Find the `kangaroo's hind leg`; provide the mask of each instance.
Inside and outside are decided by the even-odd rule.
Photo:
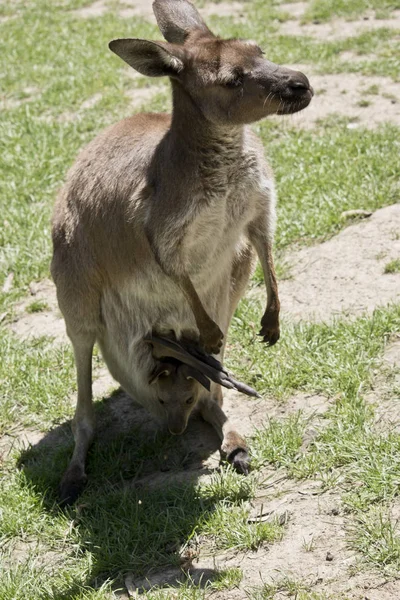
[[[94,436],[95,423],[92,396],[92,352],[100,326],[100,286],[98,282],[93,281],[83,269],[76,269],[69,256],[56,249],[53,259],[52,268],[53,278],[56,284],[58,303],[65,320],[67,332],[73,347],[77,377],[77,404],[72,423],[75,444],[72,458],[62,478],[59,491],[60,501],[62,505],[72,504],[82,492],[87,479],[85,469],[86,456]]]
[[[248,448],[245,440],[236,429],[222,409],[223,397],[221,386],[213,383],[211,387],[211,393],[202,399],[201,412],[202,417],[213,426],[222,441],[221,448],[227,459],[239,473],[248,474],[250,466],[250,459],[248,453]],[[229,297],[226,308],[223,322],[224,344],[219,357],[222,363],[225,348],[228,328],[239,301],[243,295],[254,265],[254,253],[249,245],[244,247],[234,262],[231,275]]]
[[[61,505],[72,504],[82,492],[87,480],[85,469],[86,456],[93,439],[95,423],[92,396],[92,353],[95,340],[94,336],[89,334],[73,334],[69,333],[73,347],[76,366],[78,394],[76,408],[72,423],[75,445],[72,458],[62,479],[59,492]]]

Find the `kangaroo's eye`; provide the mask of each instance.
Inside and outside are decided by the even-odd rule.
[[[228,88],[233,89],[240,87],[243,85],[243,81],[242,77],[238,76],[229,80],[224,83],[224,86]]]
[[[194,401],[194,399],[195,398],[191,397],[187,399],[186,402],[187,405],[191,405]]]
[[[165,401],[159,398],[159,403],[162,405],[166,404],[165,403]]]

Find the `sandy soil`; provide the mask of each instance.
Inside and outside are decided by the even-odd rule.
[[[325,41],[330,41],[339,40],[358,35],[368,31],[384,28],[400,30],[400,10],[396,10],[391,13],[391,17],[386,19],[376,19],[374,11],[370,11],[365,14],[364,18],[352,20],[346,20],[342,18],[337,18],[328,22],[316,23],[302,23],[301,20],[307,7],[307,3],[294,3],[281,5],[280,8],[286,12],[292,17],[289,20],[282,22],[280,26],[280,32],[285,35],[308,36]]]
[[[150,21],[155,22],[154,15],[152,9],[152,0],[121,0],[118,4],[116,9],[105,0],[96,0],[94,3],[74,11],[77,16],[84,18],[91,18],[103,15],[110,10],[115,10],[121,16],[127,18],[138,16],[142,17]],[[203,17],[207,18],[213,15],[233,17],[236,21],[244,19],[244,11],[243,4],[237,1],[227,2],[222,1],[217,3],[209,2],[199,9]]]
[[[356,74],[341,74],[319,75],[314,73],[309,65],[286,65],[292,68],[300,70],[307,75],[314,89],[315,94],[309,107],[299,113],[284,118],[284,122],[289,126],[308,129],[315,127],[322,120],[332,115],[338,115],[351,119],[350,128],[361,127],[374,128],[380,124],[387,122],[400,125],[400,83],[394,82],[389,78],[374,76],[369,77]],[[373,86],[377,86],[378,94],[373,94],[367,92]],[[276,120],[282,121],[282,117],[272,117]],[[346,61],[350,57],[343,56]]]
[[[349,226],[330,240],[320,245],[290,251],[285,258],[291,267],[291,279],[280,282],[280,293],[283,315],[296,320],[316,320],[325,321],[344,313],[351,316],[373,311],[375,307],[400,301],[400,273],[390,274],[384,273],[385,265],[400,255],[400,240],[397,235],[400,230],[400,203],[377,211],[369,218]]]

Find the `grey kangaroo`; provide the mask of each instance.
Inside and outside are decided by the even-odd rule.
[[[256,42],[237,39],[220,39],[209,30],[194,6],[186,0],[156,0],[152,7],[165,42],[122,38],[110,42],[110,49],[143,76],[171,78],[173,114],[137,114],[108,128],[85,148],[70,171],[56,203],[52,224],[54,253],[51,270],[57,289],[58,301],[74,351],[77,373],[78,399],[73,424],[75,450],[60,487],[61,502],[73,502],[86,484],[85,459],[94,435],[94,413],[92,401],[92,351],[96,341],[111,374],[127,392],[153,414],[164,419],[173,435],[183,433],[194,408],[215,428],[222,440],[222,450],[239,471],[247,472],[249,462],[245,440],[234,430],[222,409],[222,388],[213,382],[210,387],[200,371],[154,353],[154,347],[148,340],[151,334],[191,340],[222,361],[227,331],[235,308],[243,294],[257,254],[263,268],[266,290],[266,308],[261,320],[261,339],[270,346],[279,340],[279,301],[271,248],[273,235],[275,195],[272,173],[264,158],[261,142],[247,125],[273,114],[288,115],[308,106],[314,93],[305,74],[269,62]]]

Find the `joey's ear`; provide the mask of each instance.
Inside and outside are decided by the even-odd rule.
[[[193,4],[186,0],[155,0],[153,4],[153,10],[156,17],[157,23],[165,39],[169,42],[179,44],[183,44],[186,38],[192,31],[199,30],[213,37],[214,36],[205,23]]]
[[[109,48],[116,54],[132,67],[142,74],[151,77],[158,77],[163,76],[176,77],[184,67],[183,59],[184,55],[183,49],[164,42],[156,42],[138,39],[117,39],[109,42]]]
[[[172,371],[171,365],[170,364],[161,362],[155,368],[151,374],[148,381],[149,385],[150,385],[156,382],[160,377],[164,376],[166,377],[170,375]]]
[[[187,379],[193,379],[197,381],[205,388],[210,392],[210,381],[202,372],[195,368],[188,365],[182,364],[179,368],[180,373]]]

